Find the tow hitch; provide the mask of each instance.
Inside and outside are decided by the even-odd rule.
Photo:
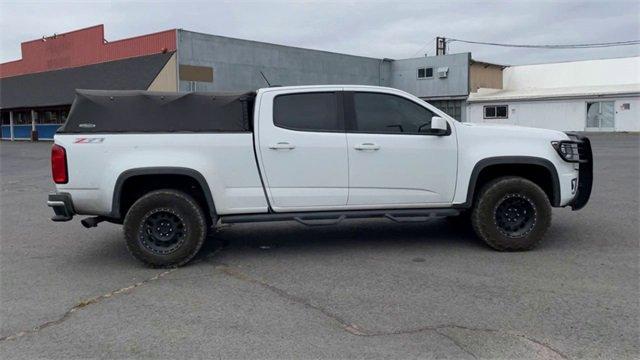
[[[96,227],[99,223],[107,220],[105,217],[101,216],[94,216],[96,217],[92,217],[86,218],[81,220],[81,224],[86,228],[89,228]]]

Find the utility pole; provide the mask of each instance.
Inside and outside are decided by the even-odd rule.
[[[442,37],[436,37],[436,56],[445,55],[446,55],[446,38]]]

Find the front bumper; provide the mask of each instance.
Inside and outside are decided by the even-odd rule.
[[[593,179],[593,160],[592,149],[590,144],[590,140],[586,137],[571,133],[567,134],[578,143],[578,149],[580,161],[578,179],[578,185],[575,197],[571,201],[568,205],[571,206],[572,210],[578,210],[583,208],[589,201],[592,189]]]
[[[48,196],[47,206],[53,208],[55,214],[50,220],[57,222],[62,222],[71,220],[75,214],[72,201],[70,194],[66,193],[53,193]]]

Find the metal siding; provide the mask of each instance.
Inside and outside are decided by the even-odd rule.
[[[35,126],[38,133],[38,138],[41,140],[52,140],[57,130],[61,125],[57,124],[39,124]]]
[[[461,53],[438,56],[433,56],[418,58],[397,60],[392,63],[391,71],[392,75],[391,80],[391,87],[397,88],[423,98],[436,98],[455,97],[466,98],[469,94],[468,90],[469,78],[469,53]],[[424,67],[429,67],[433,68],[434,74],[432,78],[422,79],[417,79],[417,70]],[[449,67],[449,72],[447,78],[439,78],[436,70],[440,67]]]
[[[14,138],[17,139],[30,139],[31,135],[32,127],[32,125],[15,125],[13,126],[14,132]]]
[[[260,73],[262,71],[272,84],[283,85],[353,84],[389,86],[390,63],[381,59],[335,53],[225,37],[179,30],[179,41],[178,62],[180,66],[189,65],[209,67],[213,69],[213,82],[197,82],[196,90],[201,91],[238,91],[253,90],[267,86]],[[181,80],[179,84],[180,91],[187,91],[191,89],[189,81]]]
[[[104,28],[102,25],[56,35],[56,38],[40,39],[21,43],[22,59],[0,64],[0,78],[76,67],[165,52],[171,52],[176,50],[176,30],[172,30],[104,43]]]
[[[10,125],[1,125],[1,138],[5,140],[9,140],[11,138],[10,129]]]

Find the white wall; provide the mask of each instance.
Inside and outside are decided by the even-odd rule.
[[[620,99],[616,100],[615,107],[615,111],[616,131],[633,131],[637,132],[640,131],[640,97],[636,97],[624,99]],[[622,103],[629,103],[631,107],[630,110],[622,110]]]
[[[615,131],[640,131],[640,97],[636,97],[557,100],[529,101],[511,101],[488,103],[467,103],[467,122],[486,123],[509,124],[566,131],[585,131],[586,123],[586,103],[593,101],[615,101]],[[483,119],[483,106],[492,105],[509,105],[509,119]],[[622,104],[630,103],[630,110],[622,110]]]
[[[607,59],[532,65],[512,66],[503,70],[503,88],[507,90],[543,88],[550,88],[617,85],[640,83],[640,57],[628,57],[630,58]]]

